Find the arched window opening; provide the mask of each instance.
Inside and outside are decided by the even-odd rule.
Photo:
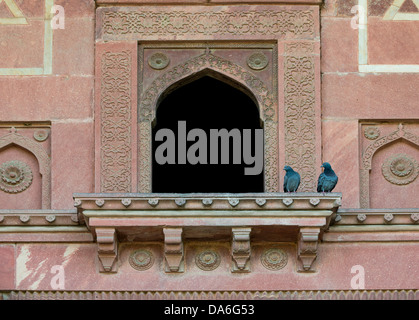
[[[152,134],[153,157],[152,176],[152,191],[158,193],[245,193],[264,192],[264,166],[263,134],[258,107],[253,97],[240,85],[225,80],[207,73],[203,77],[185,80],[182,84],[169,88],[160,100],[156,113],[156,117]]]

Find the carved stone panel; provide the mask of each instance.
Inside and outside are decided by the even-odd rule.
[[[416,195],[419,190],[419,184],[417,178],[419,171],[419,128],[416,123],[406,122],[389,122],[385,123],[369,123],[361,124],[361,131],[362,135],[361,146],[360,187],[360,202],[362,208],[396,208],[417,207],[419,204]]]
[[[259,39],[268,37],[272,39],[295,38],[314,38],[317,33],[317,22],[315,18],[317,7],[313,6],[267,6],[259,5],[250,7],[242,5],[234,6],[197,6],[193,8],[185,6],[167,7],[157,6],[141,7],[141,11],[136,7],[104,7],[97,10],[98,22],[98,37],[104,40],[154,40],[164,38],[183,40],[212,40],[216,38],[221,39]]]
[[[4,126],[0,126],[0,202],[5,204],[3,208],[12,209],[49,209],[51,206],[51,179],[50,138],[50,130],[49,125],[16,124],[16,127]]]
[[[286,164],[295,166],[302,174],[301,191],[314,191],[321,160],[320,95],[320,71],[318,6],[302,5],[257,5],[250,7],[242,5],[226,6],[176,6],[176,10],[168,6],[116,6],[106,6],[97,8],[96,57],[96,111],[100,117],[95,128],[98,135],[96,163],[96,192],[151,192],[152,151],[151,146],[151,125],[154,120],[156,106],[170,87],[200,72],[212,72],[238,83],[252,94],[257,102],[264,127],[265,140],[265,192],[278,192],[281,180],[279,168]],[[140,47],[133,49],[139,41]]]

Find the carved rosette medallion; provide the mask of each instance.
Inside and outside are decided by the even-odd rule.
[[[30,168],[25,162],[19,161],[14,160],[3,163],[0,167],[0,189],[5,192],[10,193],[17,193],[25,191],[32,183],[33,176],[32,172]]]
[[[261,262],[264,267],[270,270],[279,270],[285,267],[287,263],[288,259],[287,255],[283,250],[277,249],[269,249],[265,251],[261,257]]]
[[[143,271],[148,269],[153,265],[154,261],[154,257],[152,253],[150,251],[146,250],[137,250],[133,252],[132,252],[129,258],[129,262],[132,268],[137,269],[135,270]]]
[[[374,140],[378,138],[380,135],[380,130],[376,127],[372,126],[368,126],[370,127],[365,128],[364,132],[364,136],[368,139],[370,140]]]
[[[161,53],[155,53],[149,58],[148,62],[151,68],[158,70],[160,70],[166,68],[169,64],[170,60],[169,59],[165,54]]]
[[[34,132],[34,139],[39,142],[43,142],[44,141],[48,138],[49,134],[47,130],[43,129],[39,129]]]
[[[382,168],[382,173],[385,179],[391,183],[397,185],[406,185],[414,181],[417,177],[419,173],[419,165],[417,161],[411,157],[405,154],[398,154],[391,157],[384,161]]]
[[[207,250],[202,252],[196,256],[195,261],[198,267],[203,270],[206,271],[210,271],[216,269],[219,265],[221,260],[219,254],[216,252],[211,250]]]
[[[247,63],[250,68],[254,70],[263,70],[268,64],[268,58],[262,53],[260,52],[252,54],[249,58],[248,57]]]

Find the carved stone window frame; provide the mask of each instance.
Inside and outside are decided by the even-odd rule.
[[[213,42],[194,43],[182,42],[178,43],[155,44],[139,43],[139,74],[138,78],[139,88],[138,104],[139,110],[138,120],[139,124],[138,130],[139,134],[139,159],[138,163],[139,183],[138,189],[140,193],[152,193],[152,176],[151,172],[152,160],[152,126],[156,119],[156,111],[162,98],[170,88],[191,78],[199,78],[205,75],[209,75],[219,78],[232,86],[242,87],[254,101],[259,111],[260,120],[263,124],[264,134],[264,192],[277,192],[279,187],[278,162],[278,105],[277,80],[278,76],[277,65],[277,45],[270,43],[265,43],[231,42],[227,43]],[[146,49],[182,49],[198,49],[202,53],[167,69],[163,72],[147,87],[143,88],[142,76],[141,72],[146,62],[143,56]],[[272,49],[272,60],[274,61],[272,69],[272,83],[268,84],[261,80],[256,72],[252,72],[232,60],[228,60],[210,52],[215,49],[231,49],[234,48],[243,48],[256,50],[263,49]]]
[[[234,42],[273,43],[278,57],[274,64],[274,85],[271,90],[266,90],[266,84],[262,83],[260,88],[252,87],[246,82],[249,77],[257,81],[256,72],[251,72],[209,53],[193,58],[190,62],[196,72],[208,68],[240,83],[256,97],[265,129],[265,192],[280,192],[281,181],[280,168],[287,163],[300,172],[302,179],[299,191],[314,191],[321,162],[320,52],[319,9],[317,5],[274,5],[251,6],[239,5],[205,6],[106,6],[97,8],[96,41],[96,110],[96,160],[95,191],[103,193],[151,193],[151,122],[153,118],[153,108],[156,104],[159,96],[167,87],[189,75],[188,71],[170,82],[163,88],[152,89],[144,95],[138,91],[139,73],[141,66],[139,45],[152,41],[161,43],[194,41],[198,43]],[[234,72],[230,73],[221,68],[220,64],[233,68]]]

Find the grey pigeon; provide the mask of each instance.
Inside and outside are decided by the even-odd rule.
[[[335,187],[338,181],[338,178],[334,171],[332,170],[331,166],[328,162],[324,162],[321,167],[323,167],[324,171],[319,175],[317,188],[317,192],[331,192]]]
[[[292,169],[290,166],[285,166],[284,169],[286,172],[284,179],[284,192],[296,192],[300,184],[300,174]]]

